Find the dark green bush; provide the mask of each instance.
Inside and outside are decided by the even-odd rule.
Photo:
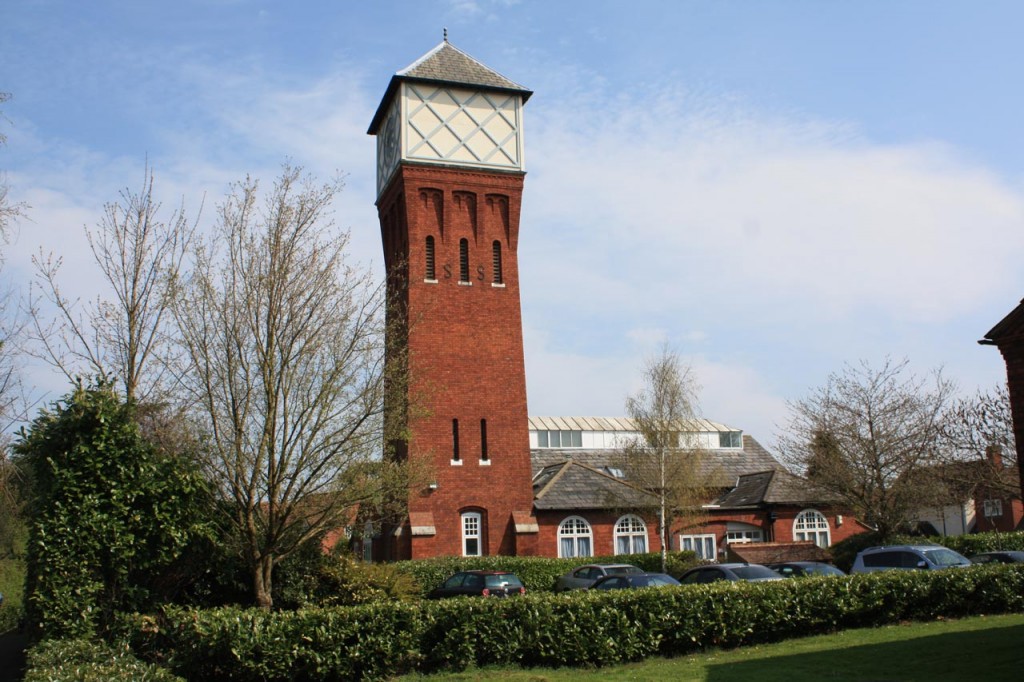
[[[419,595],[419,589],[411,576],[402,572],[393,564],[371,564],[362,562],[343,552],[325,554],[317,541],[312,548],[312,553],[305,550],[283,562],[280,571],[275,572],[274,601],[276,607],[290,609],[309,607],[348,606],[380,601],[411,599]]]
[[[651,572],[661,572],[661,553],[652,553],[565,559],[552,558],[496,556],[480,557],[442,557],[411,561],[398,562],[394,564],[398,571],[411,577],[419,587],[421,594],[425,594],[456,572],[462,570],[480,569],[485,570],[501,570],[513,572],[521,579],[529,592],[552,592],[556,579],[580,565],[595,563],[630,563]],[[701,562],[692,551],[680,552],[669,552],[668,557],[668,573],[677,576]]]
[[[29,623],[39,636],[83,636],[107,622],[115,611],[152,608],[164,598],[167,578],[194,538],[204,533],[206,488],[200,476],[177,458],[161,453],[141,436],[133,407],[122,402],[108,387],[84,388],[80,386],[35,419],[28,430],[22,432],[14,450],[28,468],[34,484],[30,502],[30,524],[25,605]]]
[[[3,597],[0,607],[0,634],[17,629],[23,615],[22,596],[25,577],[25,568],[24,561],[17,559],[0,559],[0,593]]]
[[[125,647],[115,648],[105,643],[87,639],[45,640],[30,648],[27,655],[27,668],[24,678],[24,682],[109,682],[113,680],[145,680],[153,682],[183,682],[182,679],[159,667],[141,662]]]
[[[162,664],[188,679],[249,680],[302,679],[306,680],[379,679],[415,670],[426,673],[483,666],[606,666],[657,655],[675,656],[710,647],[730,647],[855,627],[876,626],[900,621],[1024,611],[1024,567],[1000,565],[941,571],[896,571],[838,578],[812,578],[763,583],[729,582],[661,589],[555,594],[535,593],[508,599],[468,598],[414,603],[386,602],[354,607],[277,612],[231,609],[204,611],[169,609],[158,618],[136,616],[124,621],[122,631],[142,657]]]
[[[968,557],[982,552],[995,551],[1024,551],[1024,530],[1014,532],[990,532],[959,536],[950,536],[937,540],[944,545]]]

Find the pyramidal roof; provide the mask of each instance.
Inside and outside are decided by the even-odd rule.
[[[399,71],[393,76],[369,127],[368,134],[375,134],[379,125],[399,83],[403,81],[430,82],[467,86],[473,88],[520,93],[524,103],[532,95],[531,91],[503,76],[452,45],[446,38],[443,42],[405,68]]]
[[[457,48],[446,40],[406,68],[397,72],[396,76],[403,79],[434,81],[456,84],[461,84],[492,89],[517,91],[523,93],[525,100],[532,93],[522,86],[506,78]]]

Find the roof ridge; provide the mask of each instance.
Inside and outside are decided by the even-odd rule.
[[[559,467],[559,469],[534,496],[534,499],[540,499],[564,474],[567,469],[574,463],[571,457],[560,464],[554,464],[544,468]]]

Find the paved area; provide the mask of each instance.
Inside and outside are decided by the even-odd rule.
[[[0,636],[0,682],[20,682],[23,677],[25,661],[25,650],[28,645],[28,637],[18,633],[9,633]]]

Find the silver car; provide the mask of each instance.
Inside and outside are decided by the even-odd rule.
[[[868,548],[859,552],[851,569],[851,573],[864,573],[889,570],[933,570],[954,567],[971,566],[970,560],[956,552],[940,545],[895,545]]]
[[[645,572],[638,567],[628,564],[590,564],[579,567],[557,579],[554,589],[555,592],[562,592],[577,589],[585,589],[590,587],[599,579],[607,575],[622,575],[641,574]]]

